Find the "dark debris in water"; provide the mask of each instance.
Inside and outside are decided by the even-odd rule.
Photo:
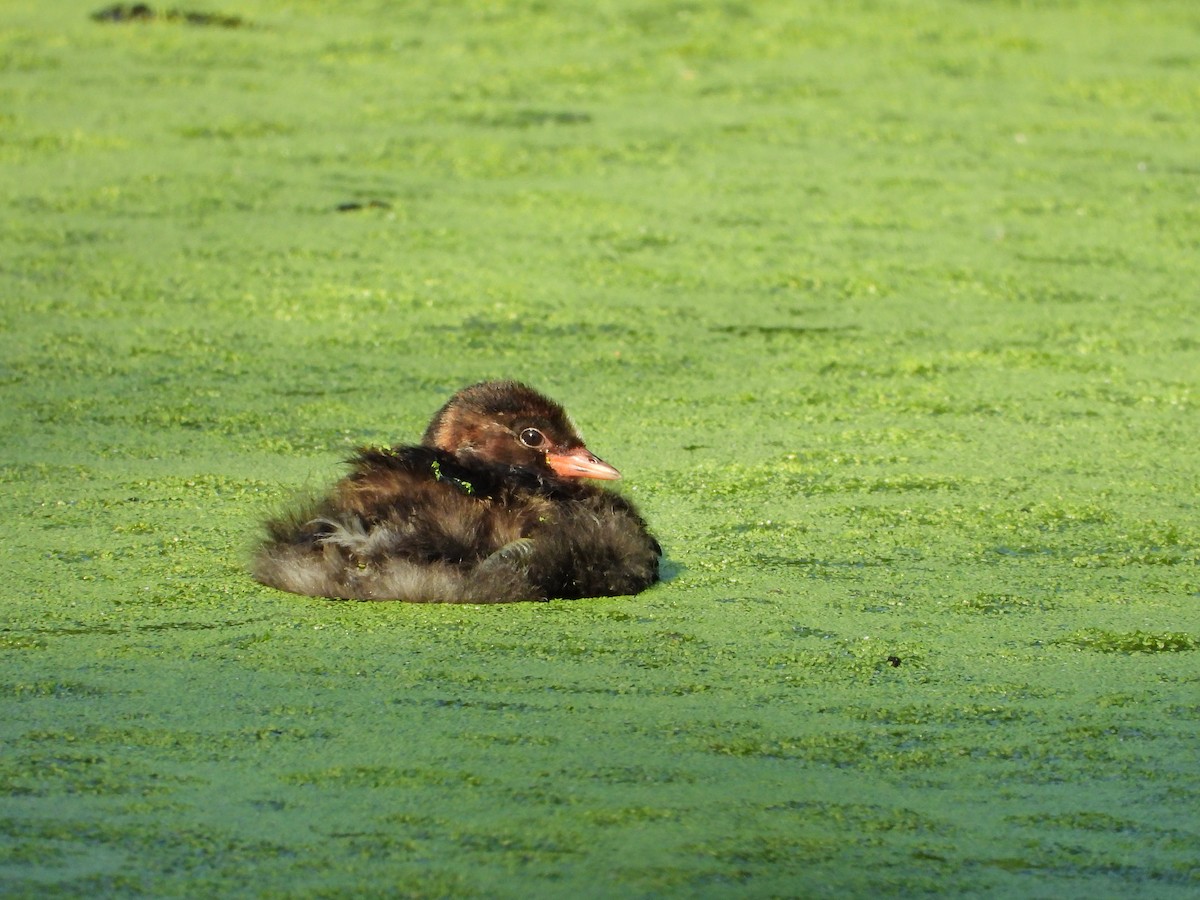
[[[770,338],[781,336],[798,338],[859,331],[858,326],[805,326],[783,325],[723,325],[719,326],[711,326],[709,330],[715,333],[732,335],[738,337],[760,336]]]
[[[95,22],[107,23],[150,22],[154,21],[179,22],[191,25],[236,28],[246,26],[246,22],[241,16],[173,9],[164,11],[157,11],[147,4],[138,3],[134,4],[115,4],[96,11],[90,16]]]
[[[490,116],[471,118],[474,123],[491,127],[520,129],[551,126],[569,126],[590,124],[594,119],[589,112],[569,110],[517,109]]]
[[[367,201],[350,201],[338,204],[334,210],[338,212],[348,212],[359,211],[367,209],[390,209],[392,205],[384,201],[376,199],[372,199]]]

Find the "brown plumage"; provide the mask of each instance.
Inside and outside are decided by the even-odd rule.
[[[420,446],[360,450],[350,461],[351,470],[326,496],[294,512],[266,522],[268,536],[257,552],[252,574],[262,583],[295,593],[336,598],[422,602],[488,603],[633,594],[657,582],[661,548],[630,501],[581,479],[617,479],[618,471],[589,452],[563,408],[520,382],[482,382],[459,392],[433,417]]]

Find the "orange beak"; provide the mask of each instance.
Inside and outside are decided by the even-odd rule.
[[[584,446],[561,453],[546,453],[546,462],[555,473],[561,477],[576,478],[588,478],[604,480],[614,480],[622,478],[618,470],[592,454]]]

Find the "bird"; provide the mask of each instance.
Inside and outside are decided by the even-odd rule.
[[[570,417],[560,405],[520,381],[483,381],[458,391],[435,413],[419,445],[358,449],[348,461],[350,471],[326,493],[267,520],[252,566],[252,576],[264,585],[303,595],[340,599],[482,604],[638,594],[658,581],[662,549],[633,503],[622,495],[589,482],[619,480],[621,472],[589,451]]]

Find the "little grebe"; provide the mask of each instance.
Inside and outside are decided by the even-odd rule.
[[[352,469],[324,498],[266,524],[268,536],[257,552],[253,572],[259,582],[298,594],[349,599],[463,603],[489,603],[634,594],[657,582],[661,549],[630,500],[581,479],[618,479],[620,472],[588,451],[563,408],[525,385],[511,381],[481,382],[459,392],[434,416],[419,446],[359,450],[350,461]]]

